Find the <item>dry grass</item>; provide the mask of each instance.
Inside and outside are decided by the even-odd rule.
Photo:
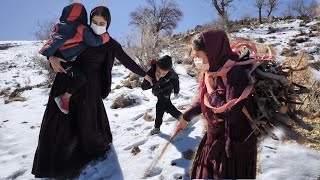
[[[306,118],[302,120],[306,121],[305,122],[313,126],[314,129],[312,131],[308,131],[299,127],[295,127],[295,130],[299,132],[303,135],[307,137],[307,141],[304,145],[305,147],[310,148],[316,150],[320,152],[320,118],[310,119]]]
[[[299,100],[305,103],[301,106],[297,106],[297,108],[309,112],[314,113],[320,109],[320,100],[317,95],[319,93],[319,83],[315,83],[316,81],[314,77],[310,67],[302,71],[299,71],[292,73],[290,78],[294,82],[307,87],[308,87],[314,90],[311,93],[302,95],[300,95]],[[303,145],[314,150],[320,151],[320,118],[313,118],[315,119],[307,118],[302,119],[308,124],[312,125],[314,129],[311,131],[309,131],[297,126],[294,126],[294,129],[298,132],[307,137],[307,142]],[[298,69],[308,65],[308,57],[306,53],[300,53],[300,55],[296,57],[287,59],[285,63],[289,64],[292,68]],[[290,139],[286,141],[291,141]]]
[[[310,68],[311,67],[309,67],[304,70],[300,71],[294,71],[291,75],[290,77],[291,81],[305,86],[307,87],[311,87],[314,84],[315,80],[313,76],[313,74]],[[282,65],[289,66],[292,68],[297,69],[299,69],[308,66],[309,62],[308,61],[308,54],[307,54],[303,52],[298,55],[294,57],[288,59],[282,63]]]
[[[137,101],[134,99],[130,98],[130,97],[123,94],[121,96],[117,97],[111,106],[111,110],[112,109],[124,108],[132,105]]]
[[[50,63],[46,58],[38,53],[36,53],[32,56],[32,60],[38,64],[42,70],[46,70],[47,71],[46,75],[47,77],[47,81],[49,82],[53,82],[54,78],[55,78],[56,74],[52,68],[51,69]]]

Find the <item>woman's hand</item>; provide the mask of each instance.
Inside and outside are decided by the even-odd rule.
[[[149,83],[150,81],[151,86],[153,86],[153,84],[152,80],[153,80],[149,75],[145,75],[144,79],[146,79]]]
[[[50,56],[49,59],[50,62],[52,67],[55,72],[67,73],[65,69],[61,66],[61,62],[68,62],[65,60],[54,56]]]
[[[176,126],[176,128],[172,136],[173,137],[174,137],[180,133],[184,128],[185,130],[185,128],[188,123],[186,120],[182,119],[180,119]]]

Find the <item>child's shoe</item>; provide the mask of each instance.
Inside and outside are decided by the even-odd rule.
[[[161,133],[160,132],[160,128],[155,128],[151,130],[150,134],[153,135]]]
[[[69,99],[64,99],[60,96],[58,96],[54,98],[55,101],[58,107],[64,114],[68,114],[69,112]]]

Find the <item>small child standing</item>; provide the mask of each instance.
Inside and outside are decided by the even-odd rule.
[[[85,7],[80,3],[74,3],[64,7],[59,23],[54,26],[54,31],[52,32],[52,36],[41,49],[39,52],[40,53],[48,58],[53,55],[61,58],[67,61],[61,63],[62,67],[65,69],[70,80],[67,86],[66,92],[62,95],[55,97],[55,101],[60,109],[63,113],[68,114],[69,112],[69,103],[70,97],[82,87],[86,83],[87,79],[85,73],[81,71],[81,69],[73,63],[77,57],[86,47],[90,46],[95,47],[104,44],[109,41],[110,37],[106,32],[106,28],[102,31],[98,31],[95,29],[96,25],[92,24],[92,29],[86,26],[87,24],[87,13]],[[94,35],[92,31],[93,30],[96,35]]]
[[[154,128],[150,133],[152,135],[160,133],[160,127],[162,123],[162,119],[165,111],[174,117],[179,120],[182,114],[172,103],[170,97],[173,90],[176,97],[177,97],[180,90],[179,83],[179,78],[176,72],[172,68],[172,57],[166,55],[162,57],[157,61],[152,63],[152,68],[146,73],[153,78],[153,87],[148,80],[144,80],[141,86],[142,89],[145,90],[152,88],[152,92],[158,99],[156,106],[156,116]]]

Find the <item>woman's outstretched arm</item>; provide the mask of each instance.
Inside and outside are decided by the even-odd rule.
[[[152,81],[152,79],[139,65],[126,54],[123,50],[121,46],[118,42],[115,42],[116,49],[115,56],[123,65],[131,71],[143,77],[148,81],[149,81],[151,85],[153,84]]]
[[[117,41],[115,44],[116,48],[115,57],[127,68],[131,71],[143,77],[146,75],[146,72],[133,60],[124,52],[122,47],[121,46]]]
[[[201,97],[197,98],[193,104],[190,109],[189,109],[184,113],[182,117],[177,124],[175,129],[172,135],[172,137],[174,137],[181,132],[192,119],[202,113],[201,109],[201,105],[200,98]]]
[[[202,113],[201,108],[201,106],[200,97],[198,97],[193,104],[183,115],[183,119],[187,121],[190,121],[195,117]]]

